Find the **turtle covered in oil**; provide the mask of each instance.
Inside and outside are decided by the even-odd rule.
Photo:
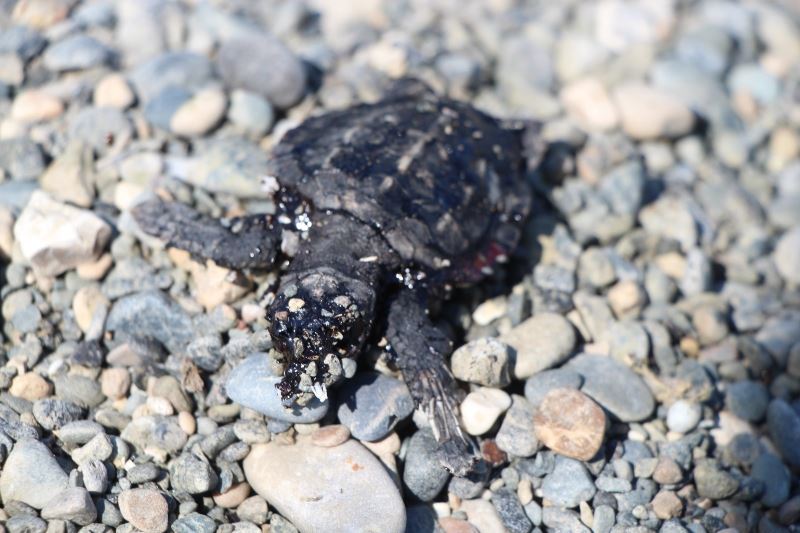
[[[517,244],[532,199],[525,179],[520,131],[503,128],[497,120],[466,104],[437,95],[420,81],[405,79],[395,82],[380,101],[314,116],[286,133],[274,149],[267,169],[278,212],[216,221],[180,203],[153,200],[137,205],[132,211],[141,229],[199,257],[233,269],[266,269],[281,259],[290,259],[266,313],[274,346],[285,369],[279,390],[286,402],[300,395],[326,397],[328,388],[342,377],[342,359],[358,357],[371,339],[384,339],[390,362],[401,371],[417,407],[429,417],[443,465],[460,476],[470,472],[476,461],[474,442],[459,429],[457,385],[446,363],[453,343],[429,315],[431,304],[443,298],[448,287],[476,282],[488,273],[494,263],[505,260]],[[282,247],[281,239],[288,229],[301,236],[298,244]]]

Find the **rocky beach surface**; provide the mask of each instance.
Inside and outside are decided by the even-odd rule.
[[[413,1],[322,1],[0,0],[0,532],[356,532],[418,533],[573,532],[612,533],[800,532],[800,8],[791,0]],[[262,182],[269,151],[283,134],[313,114],[377,99],[392,79],[408,75],[526,130],[527,176],[537,194],[519,251],[484,283],[455,292],[440,315],[458,340],[449,365],[465,391],[460,407],[464,430],[477,439],[486,465],[469,478],[453,478],[437,462],[434,437],[401,379],[376,346],[341,370],[348,379],[324,400],[287,408],[280,400],[265,313],[281,272],[241,273],[203,262],[143,235],[129,214],[131,206],[150,195],[177,200],[216,217],[275,210]]]

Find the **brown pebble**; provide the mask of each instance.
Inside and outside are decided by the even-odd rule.
[[[534,428],[537,438],[549,448],[559,454],[585,461],[591,460],[602,446],[606,425],[606,416],[602,409],[586,395],[574,389],[558,388],[550,391],[544,398],[534,416]]]
[[[671,491],[660,491],[655,497],[652,502],[653,511],[659,519],[666,520],[675,517],[680,516],[683,510],[683,504],[676,494]]]
[[[151,489],[134,489],[122,491],[119,496],[118,500],[120,512],[125,519],[136,528],[146,533],[162,533],[168,529],[168,507],[166,499],[158,491]]]
[[[467,521],[451,517],[443,517],[438,520],[440,527],[447,533],[479,533],[478,529]]]
[[[8,392],[13,396],[31,401],[39,400],[48,396],[53,392],[53,385],[34,372],[27,372],[15,377]]]
[[[250,495],[251,489],[250,485],[246,482],[242,482],[233,486],[227,491],[223,493],[218,493],[213,495],[214,502],[221,507],[229,509],[237,507]]]
[[[347,441],[350,437],[350,431],[346,426],[340,425],[331,425],[329,426],[321,427],[313,431],[311,435],[311,441],[315,446],[324,447],[335,447]]]
[[[504,464],[508,459],[507,454],[497,446],[496,442],[490,438],[481,442],[481,456],[491,465],[495,467]]]
[[[113,400],[119,399],[125,397],[131,384],[131,376],[126,368],[118,367],[103,369],[101,376],[101,389],[104,395]]]
[[[662,485],[670,485],[679,483],[683,477],[683,473],[680,467],[673,459],[666,457],[660,457],[653,472],[652,476],[653,480]]]

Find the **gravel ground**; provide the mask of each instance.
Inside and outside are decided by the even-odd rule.
[[[380,531],[385,532],[769,532],[800,531],[800,13],[794,1],[601,0],[597,2],[318,0],[297,1],[0,0],[0,466],[0,532]],[[467,393],[461,405],[464,429],[478,438],[489,467],[469,479],[453,478],[437,466],[433,436],[413,410],[405,384],[371,351],[329,400],[286,411],[275,396],[264,312],[280,273],[245,275],[200,262],[140,235],[127,209],[153,189],[216,216],[270,210],[259,183],[267,152],[277,139],[312,113],[377,99],[390,80],[408,73],[500,117],[525,121],[531,134],[529,178],[538,195],[517,257],[482,286],[458,292],[442,314],[462,340],[450,363]]]

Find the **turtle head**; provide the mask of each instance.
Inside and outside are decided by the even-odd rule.
[[[326,268],[315,268],[308,271],[289,275],[279,288],[275,298],[267,312],[273,344],[279,352],[284,363],[284,376],[278,387],[284,400],[302,392],[312,392],[319,398],[326,396],[326,387],[338,381],[342,375],[341,358],[355,358],[360,352],[371,329],[374,313],[375,294],[371,287],[359,280],[348,277],[335,270]]]

